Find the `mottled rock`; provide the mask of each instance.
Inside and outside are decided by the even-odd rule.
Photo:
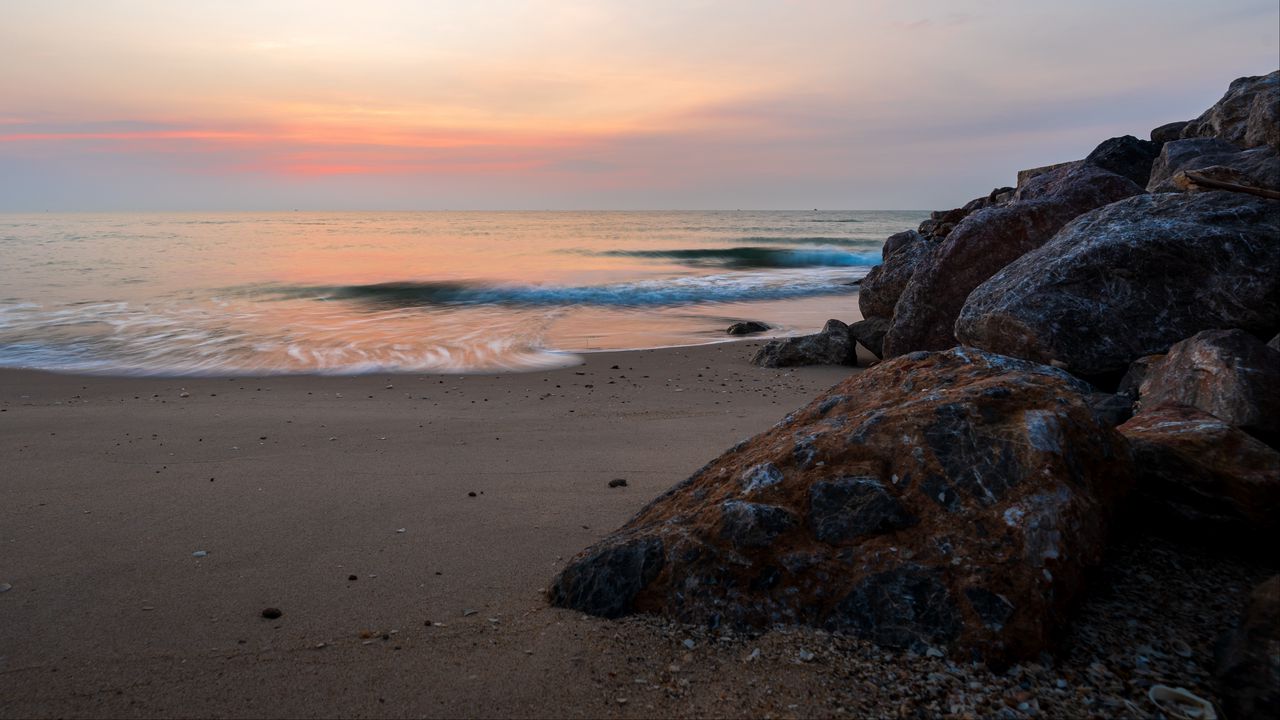
[[[832,319],[827,321],[822,331],[816,334],[772,340],[758,350],[751,360],[752,363],[764,367],[783,367],[813,365],[856,365],[855,347],[849,335],[849,326],[838,320]]]
[[[1165,143],[1180,139],[1182,131],[1189,123],[1189,121],[1179,121],[1165,124],[1151,130],[1150,135],[1151,141],[1161,145]]]
[[[898,248],[879,265],[873,267],[860,283],[858,297],[859,309],[864,318],[892,318],[897,301],[915,271],[930,253],[931,244],[917,233],[914,238],[900,242]]]
[[[1244,150],[1212,137],[1174,141],[1164,145],[1152,166],[1150,179],[1146,186],[1148,192],[1178,192],[1182,190],[1177,183],[1177,173],[1189,171],[1205,172],[1214,169],[1218,172],[1226,171],[1235,176],[1235,182],[1273,189],[1280,188],[1280,154],[1267,147]]]
[[[770,329],[770,325],[756,321],[744,321],[732,324],[727,328],[726,333],[733,336],[752,334],[763,332]]]
[[[1249,601],[1236,629],[1227,636],[1219,651],[1214,676],[1228,718],[1250,718],[1261,720],[1280,718],[1280,575],[1275,575],[1260,584],[1250,593]]]
[[[667,615],[680,621],[743,628],[798,623],[859,634],[889,647],[921,649],[942,644],[970,651],[992,662],[1034,656],[1048,647],[1080,593],[1085,575],[1102,556],[1111,511],[1129,486],[1128,450],[1121,436],[1100,424],[1087,404],[1089,386],[1056,369],[963,347],[936,353],[913,353],[852,376],[763,434],[739,444],[651,503],[619,530],[570,561],[551,589],[554,604],[607,615],[622,607]],[[607,602],[598,588],[617,589]]]
[[[1046,242],[1069,221],[1088,210],[1143,192],[1133,181],[1091,164],[1075,163],[1033,178],[1020,186],[1012,203],[979,211],[968,217],[920,263],[898,300],[884,345],[885,358],[917,350],[939,350],[956,345],[953,327],[968,294],[1007,264]]]
[[[1280,152],[1280,69],[1265,76],[1242,77],[1233,81],[1225,95],[1202,115],[1188,123],[1181,133],[1182,138],[1213,137],[1247,148],[1269,146]]]
[[[1154,354],[1137,358],[1130,365],[1121,379],[1116,389],[1116,393],[1125,395],[1132,400],[1137,400],[1141,385],[1153,367],[1164,360],[1165,354]]]
[[[849,335],[853,341],[860,344],[872,353],[878,358],[883,356],[883,345],[884,337],[890,324],[890,320],[883,318],[868,318],[849,325]]]
[[[1129,135],[1109,139],[1100,144],[1086,157],[1084,162],[1092,164],[1127,178],[1141,187],[1145,187],[1149,180],[1153,163],[1161,150],[1161,144],[1151,141],[1141,140]]]
[[[1119,375],[1137,358],[1166,351],[1174,343],[1205,329],[1240,328],[1266,337],[1280,322],[1280,202],[1227,192],[1208,192],[1192,194],[1139,196],[1120,201],[1076,219],[1042,247],[1027,254],[994,275],[969,295],[955,327],[959,341],[991,351],[1042,362],[1058,360],[1079,376]]]
[[[1274,535],[1280,526],[1280,453],[1222,420],[1197,409],[1181,405],[1169,404],[1145,409],[1116,429],[1130,441],[1142,493],[1151,500],[1142,504],[1148,510],[1160,510],[1180,526],[1192,525],[1214,533],[1248,531],[1263,536]]]
[[[900,249],[907,246],[926,240],[917,230],[908,230],[902,232],[896,233],[888,237],[882,247],[882,261],[886,260]]]
[[[1195,407],[1273,444],[1280,440],[1280,354],[1249,333],[1239,330],[1206,330],[1173,345],[1162,362],[1152,368],[1140,385],[1139,408],[1173,403]]]

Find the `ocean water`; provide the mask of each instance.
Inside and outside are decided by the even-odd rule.
[[[885,237],[919,223],[923,212],[731,212],[535,212],[88,214],[0,215],[0,367],[110,374],[208,375],[438,371],[472,372],[533,369],[568,364],[578,352],[722,342],[727,324],[747,318],[775,325],[774,335],[814,331],[828,318],[857,319],[856,282],[876,263]]]

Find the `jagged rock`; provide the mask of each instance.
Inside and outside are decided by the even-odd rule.
[[[1174,141],[1165,144],[1152,166],[1150,179],[1146,186],[1149,192],[1177,192],[1183,189],[1174,181],[1179,171],[1205,171],[1211,168],[1225,168],[1239,176],[1248,179],[1247,184],[1270,188],[1280,188],[1280,155],[1267,147],[1244,150],[1215,138],[1200,138]]]
[[[816,334],[772,340],[758,350],[751,360],[752,363],[764,367],[782,367],[812,365],[856,365],[855,347],[849,335],[849,326],[838,320],[832,319],[827,321],[822,331]]]
[[[1160,145],[1180,139],[1182,131],[1189,123],[1189,121],[1178,121],[1159,126],[1151,131],[1150,136],[1150,140]]]
[[[1280,152],[1280,69],[1267,75],[1238,78],[1230,84],[1228,91],[1218,102],[1199,117],[1189,122],[1180,135],[1184,138],[1213,137],[1246,148],[1269,146]]]
[[[881,318],[868,318],[849,325],[849,335],[852,340],[860,344],[872,353],[878,358],[883,357],[883,340],[890,323],[889,319]]]
[[[1030,181],[1036,178],[1049,173],[1060,171],[1071,166],[1075,165],[1077,161],[1071,161],[1017,171],[1016,180],[1016,189],[1020,190]]]
[[[742,335],[760,333],[770,329],[770,325],[756,321],[744,321],[732,324],[727,328],[726,333],[730,335]]]
[[[684,622],[735,627],[769,627],[776,623],[799,623],[858,634],[890,647],[922,649],[931,645],[950,645],[995,662],[1034,656],[1048,647],[1083,588],[1085,573],[1101,559],[1112,509],[1130,485],[1129,453],[1121,436],[1100,424],[1086,403],[1089,386],[1056,369],[963,347],[936,353],[913,353],[852,376],[764,433],[739,444],[649,504],[622,528],[571,560],[549,590],[556,605],[612,616],[618,608],[664,614]]]
[[[1140,386],[1150,372],[1153,367],[1164,360],[1165,354],[1156,354],[1140,357],[1133,361],[1117,386],[1116,393],[1125,395],[1132,400],[1136,400],[1139,394]]]
[[[1205,329],[1238,328],[1265,336],[1280,324],[1280,202],[1229,192],[1143,195],[1120,201],[1076,219],[1042,247],[1019,258],[970,293],[955,327],[961,343],[1040,362],[1061,361],[1075,374],[1087,377],[1122,373],[1135,358],[1166,351],[1174,343]]]
[[[968,217],[922,261],[898,299],[884,346],[886,358],[912,351],[943,349],[957,344],[952,329],[968,294],[1001,268],[1049,240],[1065,224],[1085,211],[1143,192],[1134,182],[1089,163],[1074,163],[1024,182],[1015,193],[1015,201],[1005,206],[988,208]]]
[[[930,218],[920,224],[918,232],[927,239],[931,241],[937,241],[946,237],[958,224],[972,213],[985,208],[1005,203],[1011,199],[1013,188],[1004,187],[993,189],[988,195],[970,201],[961,207],[945,211],[934,211],[930,213]]]
[[[922,242],[926,239],[916,230],[908,230],[902,232],[896,233],[888,237],[882,247],[882,261],[886,260],[900,249],[904,247]]]
[[[864,318],[892,318],[897,301],[912,275],[931,251],[931,244],[917,233],[898,242],[897,247],[881,264],[874,267],[862,278],[858,296],[859,309]]]
[[[1150,179],[1153,162],[1160,153],[1161,144],[1151,141],[1145,141],[1129,135],[1106,140],[1094,149],[1085,159],[1085,163],[1090,163],[1132,180],[1138,186],[1145,187]]]
[[[1162,362],[1152,367],[1140,386],[1139,407],[1143,408],[1172,403],[1195,407],[1273,444],[1280,440],[1280,354],[1249,333],[1239,330],[1206,330],[1173,345]]]
[[[1116,429],[1130,441],[1142,494],[1151,500],[1141,503],[1146,510],[1159,509],[1181,528],[1191,522],[1212,533],[1239,531],[1243,528],[1263,536],[1274,535],[1280,527],[1280,453],[1224,421],[1201,410],[1182,405],[1168,404],[1144,409]]]
[[[1258,720],[1274,720],[1280,717],[1280,575],[1274,575],[1254,588],[1236,629],[1229,633],[1219,650],[1214,675],[1228,718],[1250,718]]]

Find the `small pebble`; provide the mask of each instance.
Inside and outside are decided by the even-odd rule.
[[[695,648],[696,644],[693,639],[685,639],[683,642],[684,647],[691,650]]]
[[[608,488],[626,487],[627,483],[626,479],[620,478],[611,479],[608,483]]]
[[[406,532],[406,528],[398,528],[396,531],[396,533],[404,533]]]
[[[0,583],[0,593],[7,592],[12,589],[12,585],[8,583]]]
[[[464,617],[475,615],[479,612],[473,609],[464,609],[463,614]]]
[[[192,557],[198,558],[202,558],[208,556],[208,552],[204,550],[199,550],[192,553]]]
[[[806,663],[811,662],[815,659],[815,654],[808,650],[802,648],[798,654],[798,659],[802,662]]]
[[[281,617],[283,613],[280,609],[272,607],[266,607],[261,612],[261,617],[268,619],[276,619]]]
[[[348,576],[348,580],[351,581],[356,581],[358,580],[358,576],[354,574],[352,574]]]
[[[470,492],[468,492],[468,496],[471,497],[475,497],[477,496],[476,492],[472,491]]]

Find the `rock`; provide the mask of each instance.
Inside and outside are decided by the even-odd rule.
[[[860,344],[877,357],[883,357],[883,341],[890,324],[890,319],[876,317],[862,320],[849,325],[849,336],[855,342]]]
[[[1280,188],[1280,155],[1268,147],[1244,150],[1220,140],[1209,138],[1179,140],[1165,144],[1152,166],[1150,179],[1146,186],[1149,192],[1181,192],[1176,179],[1179,172],[1194,171],[1203,173],[1211,171],[1219,175],[1229,173],[1232,177],[1223,177],[1233,182],[1273,189]]]
[[[1085,575],[1101,558],[1111,511],[1129,485],[1128,452],[1122,437],[1097,422],[1086,401],[1090,387],[1058,370],[966,348],[934,353],[913,353],[852,376],[766,432],[736,446],[652,502],[623,527],[570,561],[548,592],[554,604],[612,618],[631,611],[665,614],[679,621],[740,629],[798,623],[857,634],[889,647],[917,650],[943,644],[972,651],[991,662],[1034,656],[1048,646],[1082,589]]]
[[[1218,654],[1215,676],[1217,688],[1221,694],[1225,711],[1228,718],[1280,718],[1280,575],[1274,575],[1254,588],[1237,628],[1227,636]]]
[[[611,488],[626,487],[628,483],[627,483],[626,479],[620,478],[611,479],[608,483],[608,487]]]
[[[1141,140],[1133,136],[1127,135],[1106,140],[1098,146],[1086,157],[1084,162],[1092,164],[1129,179],[1141,187],[1145,187],[1149,180],[1153,163],[1161,150],[1161,145],[1157,142]]]
[[[1280,351],[1280,334],[1276,334],[1268,343],[1268,347],[1269,347],[1275,350]]]
[[[1249,333],[1239,330],[1207,330],[1172,345],[1164,361],[1153,367],[1140,386],[1139,403],[1141,408],[1172,403],[1195,407],[1272,444],[1280,443],[1280,354]]]
[[[271,607],[266,607],[261,612],[261,617],[267,619],[277,619],[281,617],[283,613],[279,608]]]
[[[1150,134],[1150,140],[1160,145],[1180,139],[1182,130],[1189,124],[1189,121],[1179,121],[1165,124],[1153,129]]]
[[[838,320],[832,319],[827,321],[822,331],[817,334],[773,340],[761,347],[751,359],[751,363],[764,367],[784,367],[808,365],[856,365],[855,348],[850,338],[848,325]]]
[[[1138,399],[1140,387],[1152,368],[1164,360],[1165,354],[1154,354],[1138,358],[1132,362],[1120,381],[1116,390],[1117,394],[1124,394],[1132,400]]]
[[[1151,500],[1140,503],[1147,509],[1159,509],[1182,535],[1189,529],[1188,523],[1214,535],[1244,529],[1261,536],[1274,535],[1280,527],[1280,453],[1222,420],[1197,409],[1181,405],[1167,404],[1144,410],[1116,429],[1130,441],[1142,494]]]
[[[1073,161],[1032,168],[1018,171],[1016,177],[1016,189],[1020,189],[1031,180],[1045,174],[1061,170],[1075,164],[1075,161]]]
[[[1218,102],[1199,117],[1189,122],[1180,135],[1184,138],[1212,137],[1246,148],[1268,146],[1280,152],[1280,69],[1265,76],[1241,77],[1232,82],[1227,92]]]
[[[1237,193],[1208,192],[1182,195],[1159,194],[1128,198],[1076,219],[1042,247],[1027,254],[995,274],[970,294],[955,326],[959,341],[996,352],[1046,363],[1055,359],[1065,362],[1072,373],[1087,377],[1122,373],[1136,358],[1165,351],[1175,342],[1206,329],[1237,327],[1265,336],[1280,324],[1280,203]]]
[[[733,336],[752,334],[763,332],[772,328],[767,324],[756,321],[735,322],[726,329],[726,333]]]
[[[1118,426],[1133,416],[1134,398],[1121,393],[1116,394],[1095,392],[1090,394],[1086,401],[1098,421],[1105,426],[1110,427]]]
[[[930,218],[919,225],[918,232],[929,241],[937,241],[944,238],[963,220],[972,213],[987,207],[1006,202],[1010,199],[1013,188],[995,188],[986,196],[971,200],[962,207],[944,211],[934,211],[930,213]]]
[[[882,261],[887,259],[901,248],[926,240],[920,233],[915,230],[909,230],[897,233],[888,237],[882,247]]]
[[[914,232],[914,237],[899,242],[895,251],[885,259],[883,263],[874,267],[862,278],[858,296],[859,309],[864,318],[892,318],[897,301],[915,271],[929,255],[932,245],[922,236]]]
[[[966,218],[917,268],[895,306],[893,320],[884,342],[884,357],[892,357],[916,350],[939,350],[957,344],[952,328],[969,294],[1004,266],[1048,241],[1060,228],[1082,213],[1143,191],[1130,180],[1088,163],[1078,163],[1035,177],[1019,186],[1014,202],[1006,206],[988,208]]]

